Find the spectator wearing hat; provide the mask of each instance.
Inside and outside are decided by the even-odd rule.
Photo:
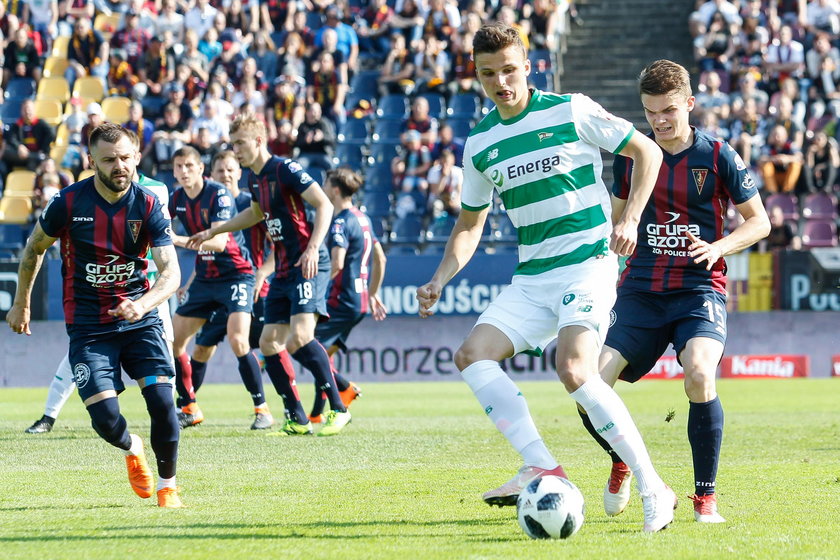
[[[316,32],[315,39],[315,45],[317,49],[323,47],[323,35],[327,29],[332,29],[336,31],[338,39],[337,44],[337,49],[342,53],[350,71],[354,71],[357,67],[357,62],[359,49],[358,42],[358,36],[352,26],[346,24],[341,21],[343,16],[341,9],[337,5],[333,4],[328,6],[325,12],[325,23],[323,27]]]
[[[125,26],[113,34],[110,41],[110,45],[112,49],[123,49],[126,55],[126,60],[132,67],[136,67],[139,59],[141,55],[147,48],[151,35],[150,31],[139,26],[140,16],[139,12],[132,10],[126,13],[125,20]]]
[[[68,45],[68,67],[64,75],[72,91],[76,78],[90,75],[98,77],[103,80],[103,86],[107,85],[106,80],[109,69],[109,46],[98,31],[91,28],[91,21],[87,18],[79,18],[74,25],[74,30]]]
[[[53,128],[36,117],[34,103],[31,99],[25,99],[20,108],[21,117],[7,129],[4,135],[4,149],[2,155],[2,160],[9,169],[16,167],[25,167],[30,170],[35,170],[41,161],[48,157],[51,144],[55,137]]]
[[[184,15],[184,27],[195,31],[200,38],[213,26],[218,10],[212,6],[208,0],[196,0],[194,6]]]
[[[167,97],[168,103],[174,104],[178,108],[180,113],[179,124],[183,130],[191,130],[195,114],[191,104],[186,97],[186,91],[184,85],[178,81],[172,81],[164,87],[164,93]]]
[[[145,86],[136,88],[138,98],[147,95],[161,95],[164,85],[174,79],[175,64],[170,55],[164,47],[160,37],[152,36],[148,48],[141,60],[138,70],[139,81],[138,86]]]
[[[14,32],[14,40],[9,42],[5,49],[4,55],[3,72],[3,82],[2,84],[4,88],[12,77],[24,77],[39,81],[41,76],[40,61],[38,53],[34,43],[30,38],[25,26],[21,26]]]
[[[87,122],[83,127],[81,133],[81,144],[87,154],[89,144],[88,144],[90,133],[98,126],[104,122],[104,115],[100,104],[96,102],[92,102],[86,107]],[[82,158],[86,160],[88,158]]]

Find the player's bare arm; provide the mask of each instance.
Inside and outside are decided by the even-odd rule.
[[[378,321],[384,320],[387,315],[384,305],[380,298],[379,293],[384,277],[387,259],[380,243],[374,243],[372,258],[372,262],[369,285],[369,300],[371,312],[374,319]]]
[[[316,275],[318,266],[318,253],[331,224],[333,210],[333,206],[324,191],[317,183],[313,183],[301,194],[302,198],[316,210],[311,237],[306,248],[294,266],[300,266],[304,279],[311,279]]]
[[[252,203],[251,207],[238,213],[232,218],[224,222],[215,223],[211,228],[200,232],[190,237],[184,246],[189,249],[196,250],[214,250],[204,248],[204,244],[213,237],[221,237],[226,245],[227,240],[221,234],[242,230],[253,226],[260,222],[263,218],[263,214],[256,203]]]
[[[346,254],[347,252],[345,248],[336,246],[331,249],[330,255],[331,263],[330,278],[333,279],[344,269]]]
[[[706,262],[706,269],[710,270],[716,261],[722,257],[737,253],[751,246],[768,235],[770,231],[770,222],[759,195],[755,195],[745,202],[735,206],[745,221],[729,234],[716,241],[709,243],[687,231],[687,235],[691,243],[688,248],[689,256],[693,257],[695,263]]]
[[[155,308],[174,294],[180,285],[180,270],[174,245],[152,247],[152,257],[158,269],[158,276],[154,285],[142,296],[136,300],[125,299],[116,307],[108,311],[111,316],[121,317],[131,323],[135,322],[141,319],[151,310]]]
[[[14,333],[31,335],[30,326],[30,314],[31,294],[35,279],[43,261],[44,254],[56,239],[45,234],[39,223],[37,223],[24,249],[18,271],[18,283],[13,305],[7,313],[6,321]]]
[[[183,303],[189,289],[196,276],[194,268],[187,281],[184,285],[177,289],[176,296],[179,302]]]
[[[629,256],[635,249],[638,233],[638,225],[642,212],[652,193],[663,158],[661,149],[655,142],[639,132],[635,130],[630,140],[619,154],[628,157],[633,160],[633,166],[629,196],[618,219],[614,219],[614,226],[610,246],[611,250],[621,256]]]
[[[265,258],[262,265],[256,270],[255,275],[254,302],[259,300],[262,287],[267,278],[271,275],[275,268],[276,263],[273,249]]]
[[[479,244],[483,227],[489,213],[490,206],[479,211],[472,211],[462,208],[448,240],[440,263],[431,280],[417,289],[416,297],[419,303],[419,315],[424,318],[431,316],[433,312],[429,310],[438,300],[443,288],[470,260]]]

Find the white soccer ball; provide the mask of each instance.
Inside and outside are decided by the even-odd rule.
[[[521,492],[517,501],[518,521],[524,532],[533,539],[565,539],[575,534],[583,524],[585,507],[583,495],[575,485],[565,478],[550,475],[533,480]]]

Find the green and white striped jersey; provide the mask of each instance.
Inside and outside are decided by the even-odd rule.
[[[496,189],[517,232],[519,247],[519,262],[515,274],[536,275],[561,267],[580,263],[607,254],[611,227],[609,194],[601,178],[602,166],[600,148],[619,153],[629,140],[634,130],[632,123],[609,113],[587,96],[580,94],[560,95],[534,90],[527,109],[513,119],[503,120],[495,108],[471,132],[466,143],[463,160],[465,179],[462,191],[462,208],[476,212],[488,206]]]
[[[168,219],[169,217],[168,205],[169,201],[169,191],[166,184],[155,179],[146,176],[138,172],[139,177],[137,184],[153,193],[158,199],[162,206],[162,210]],[[156,264],[153,259],[150,248],[146,256],[148,262],[147,275],[149,279],[152,283],[156,280],[158,271]]]

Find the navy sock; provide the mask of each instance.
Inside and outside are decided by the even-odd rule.
[[[249,352],[238,358],[240,376],[246,389],[249,393],[252,399],[254,406],[259,406],[265,403],[260,365],[253,351]]]
[[[192,375],[193,390],[196,394],[203,384],[205,378],[207,366],[207,362],[196,361],[193,357],[190,360]]]
[[[120,412],[118,401],[117,397],[110,397],[88,406],[87,409],[91,418],[91,424],[96,433],[107,442],[114,446],[124,450],[130,449],[131,445],[131,439],[127,427],[127,422]]]
[[[349,380],[348,380],[338,373],[333,370],[333,376],[335,380],[336,386],[339,391],[344,391],[349,388],[350,384]]]
[[[313,405],[310,415],[314,417],[319,415],[323,413],[325,407],[326,401],[326,394],[322,391],[321,391],[316,387]]]
[[[286,412],[292,420],[300,424],[305,424],[309,422],[299,398],[295,383],[295,376],[294,369],[290,367],[290,361],[285,365],[279,354],[276,355],[264,356],[266,371],[274,386],[276,391],[282,398]]]
[[[613,463],[623,462],[617,453],[612,448],[606,440],[598,434],[588,415],[578,407],[577,410],[584,426],[592,437],[610,456]]]
[[[170,383],[157,383],[143,387],[142,392],[151,421],[150,443],[156,458],[158,475],[162,478],[172,478],[176,473],[176,469],[180,429],[172,396],[172,388]]]
[[[317,388],[326,393],[331,409],[338,412],[345,412],[346,409],[340,397],[334,381],[327,352],[319,342],[314,339],[297,350],[292,356],[305,367],[311,371],[315,380]]]
[[[192,379],[192,370],[190,360],[188,355],[185,353],[179,356],[176,356],[174,361],[176,374],[176,389],[178,396],[176,404],[180,409],[190,403],[195,402],[195,396]]]
[[[697,495],[715,494],[715,483],[721,446],[724,420],[724,413],[718,397],[713,400],[705,403],[698,403],[690,402],[688,418],[688,437],[692,452],[695,480],[695,489]]]

